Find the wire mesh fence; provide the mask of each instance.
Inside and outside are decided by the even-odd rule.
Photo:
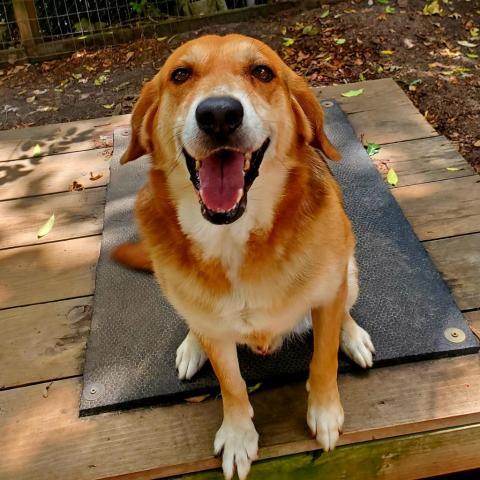
[[[79,49],[92,44],[99,45],[111,45],[124,42],[129,36],[154,32],[159,29],[164,33],[170,26],[170,31],[175,31],[175,23],[190,19],[238,9],[266,4],[269,0],[94,0],[0,0],[0,50],[23,48],[40,51],[39,46],[62,42],[65,53]],[[48,48],[44,51],[46,56],[57,50]]]

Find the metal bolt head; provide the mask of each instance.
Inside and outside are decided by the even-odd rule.
[[[335,104],[331,101],[325,100],[326,101],[322,101],[321,104],[323,107],[328,108],[332,107]]]
[[[105,392],[105,386],[102,384],[98,383],[94,383],[88,386],[85,386],[84,390],[83,395],[86,400],[91,400],[91,401],[99,399]]]
[[[458,328],[451,327],[453,328],[448,328],[444,331],[444,335],[447,340],[453,343],[461,343],[465,341],[466,337],[466,335],[464,331]]]

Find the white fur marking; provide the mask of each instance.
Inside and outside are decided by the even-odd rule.
[[[200,370],[207,360],[207,357],[202,347],[193,333],[189,332],[176,351],[176,367],[178,371],[178,376],[180,380],[189,380]]]
[[[343,408],[338,400],[327,405],[316,405],[309,402],[307,413],[307,423],[313,435],[315,435],[316,440],[325,451],[330,451],[334,449],[344,422],[344,417]]]
[[[345,314],[347,315],[342,325],[341,336],[341,348],[344,353],[363,368],[368,368],[373,366],[373,356],[375,350],[369,334],[355,322],[349,314]]]

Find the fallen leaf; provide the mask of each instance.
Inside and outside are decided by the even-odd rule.
[[[283,46],[285,47],[289,47],[294,44],[295,40],[292,38],[284,37],[282,43]]]
[[[396,11],[395,7],[388,6],[386,7],[385,8],[385,13],[390,14],[394,14]]]
[[[131,51],[127,53],[125,57],[125,61],[124,62],[126,63],[132,59],[132,58],[135,54],[135,52]]]
[[[72,77],[76,80],[80,80],[83,77],[81,73],[72,73]]]
[[[346,97],[355,97],[360,95],[363,94],[363,88],[356,90],[350,90],[341,94],[341,96]]]
[[[344,38],[338,38],[334,39],[335,44],[338,45],[343,45],[346,41],[346,39]]]
[[[35,101],[36,97],[37,96],[30,96],[32,97],[27,97],[26,100],[27,103],[33,103]]]
[[[473,147],[480,147],[480,140],[476,140],[478,141],[475,141],[473,145],[475,146]]]
[[[48,396],[48,392],[53,383],[53,381],[52,381],[45,385],[44,390],[42,394],[43,398],[47,398]]]
[[[417,87],[418,84],[422,83],[422,80],[420,79],[415,79],[409,83],[409,91],[416,91]]]
[[[101,105],[104,107],[102,108],[108,109],[112,109],[115,105],[115,103],[111,103],[113,104],[105,104]]]
[[[330,13],[329,9],[323,9],[320,15],[320,19],[321,17],[322,19],[327,17]]]
[[[390,168],[387,174],[387,181],[390,185],[395,186],[397,185],[398,181],[398,177],[396,173],[393,168]]]
[[[390,0],[378,0],[376,1],[380,4],[384,4],[385,5],[389,4]]]
[[[403,41],[404,44],[407,49],[411,49],[414,48],[415,45],[412,40],[408,38],[404,38]]]
[[[34,90],[32,93],[35,95],[42,95],[48,92],[48,89],[44,89],[42,90]]]
[[[363,73],[361,72],[359,75],[359,80],[361,81],[365,81],[366,78],[365,77]]]
[[[161,42],[167,39],[169,37],[164,36],[162,37],[158,37],[155,39],[159,42]]]
[[[78,182],[75,179],[69,187],[69,191],[80,191],[84,190],[84,189],[83,185]]]
[[[38,112],[58,111],[58,107],[46,106],[40,106],[35,110]]]
[[[446,170],[449,171],[453,172],[455,171],[459,171],[460,169],[461,168],[453,167],[446,167]]]
[[[52,214],[45,224],[43,224],[40,228],[37,233],[37,238],[41,238],[47,235],[51,230],[54,224],[55,220],[55,216],[56,215]]]
[[[258,390],[262,385],[262,383],[258,383],[254,385],[247,388],[248,393],[250,394]]]
[[[373,143],[368,142],[366,148],[367,154],[371,157],[378,153],[379,152],[381,147],[380,146],[379,144]]]
[[[94,175],[93,172],[90,172],[90,176],[89,178],[91,181],[95,181],[103,177],[103,174],[99,173],[101,174]]]
[[[283,26],[280,31],[281,33],[281,35],[285,36],[287,32],[287,27]]]
[[[477,59],[479,58],[478,54],[472,53],[468,52],[470,53],[466,53],[466,56],[471,59]]]
[[[394,51],[390,50],[384,50],[380,51],[380,54],[385,55],[393,55],[394,53]]]
[[[96,86],[100,86],[105,83],[108,78],[108,76],[104,74],[100,74],[95,80],[94,83]]]
[[[426,3],[422,11],[423,15],[442,15],[445,13],[440,5],[439,0],[433,0]]]
[[[465,47],[470,48],[474,48],[478,45],[464,40],[460,40],[462,41],[457,41],[458,44]]]
[[[476,39],[480,37],[480,29],[476,27],[470,29],[470,34],[471,38]]]
[[[313,36],[318,34],[319,32],[319,30],[315,27],[311,25],[308,25],[304,27],[302,33],[305,35]]]
[[[185,398],[185,401],[189,403],[200,403],[204,401],[206,399],[210,397],[210,394],[203,394],[205,395],[201,395]]]
[[[37,157],[41,155],[41,148],[39,144],[36,144],[33,149],[33,153],[32,151],[34,157]]]

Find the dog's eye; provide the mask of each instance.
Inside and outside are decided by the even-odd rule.
[[[261,81],[266,83],[270,82],[274,78],[274,74],[273,72],[268,66],[264,65],[257,65],[253,67],[251,71],[253,76]]]
[[[192,71],[190,69],[181,67],[183,68],[178,68],[173,71],[171,75],[171,79],[174,83],[179,84],[181,84],[188,80],[191,76],[192,75]]]

